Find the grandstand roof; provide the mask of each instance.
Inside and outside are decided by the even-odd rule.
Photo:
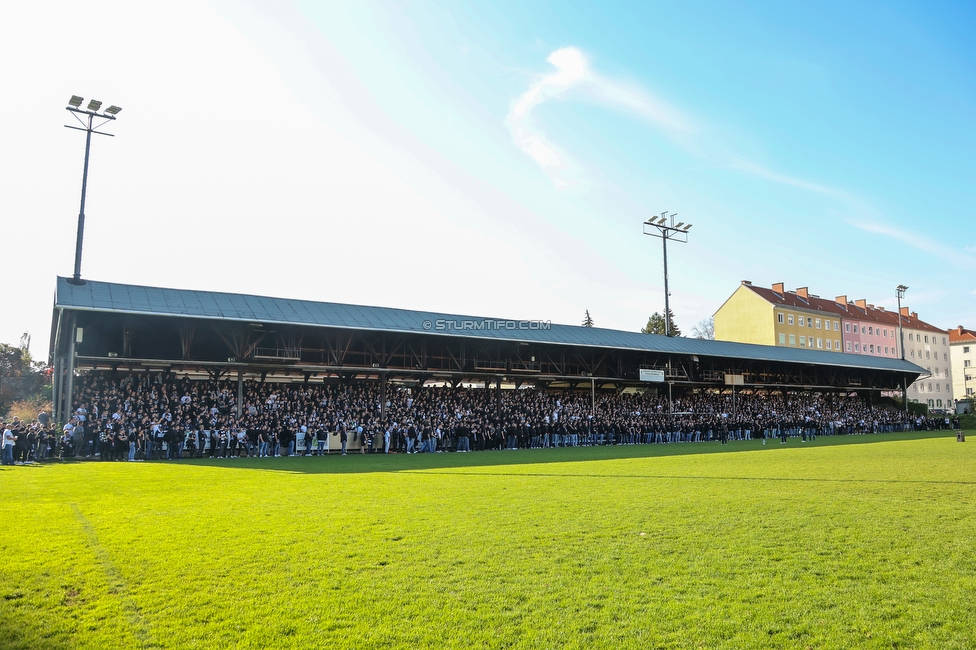
[[[882,357],[749,344],[662,336],[599,328],[552,324],[547,328],[530,326],[534,322],[410,310],[204,291],[147,287],[87,280],[85,284],[75,285],[61,276],[57,280],[56,309],[166,317],[208,319],[254,323],[336,328],[363,331],[458,337],[472,339],[565,345],[704,356],[894,371],[919,374],[923,369],[907,361]]]

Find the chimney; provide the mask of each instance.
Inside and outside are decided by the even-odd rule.
[[[918,315],[917,312],[911,312],[910,317],[917,320],[918,319]]]
[[[782,282],[772,284],[771,288],[773,292],[780,294],[784,294],[784,283]]]
[[[752,285],[751,281],[747,280],[743,280],[742,279],[741,284],[746,286],[750,286]]]
[[[842,306],[846,306],[847,304],[847,297],[846,295],[842,295],[835,298],[835,302]]]
[[[876,308],[875,307],[874,305],[869,303],[868,305],[867,303],[867,307],[872,310]]]
[[[800,297],[807,300],[809,296],[808,287],[802,287],[796,289],[796,294]]]
[[[900,312],[902,316],[907,317],[909,316],[909,307],[905,306],[907,307],[901,307]]]
[[[856,306],[857,306],[863,309],[867,309],[867,304],[865,299],[859,299],[855,301]]]
[[[879,306],[878,308],[881,312],[885,312],[885,308],[883,306]]]

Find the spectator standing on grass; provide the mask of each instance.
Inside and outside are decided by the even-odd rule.
[[[73,443],[70,435],[66,433],[62,433],[62,436],[60,440],[60,454],[59,458],[62,460],[74,456],[75,451],[73,447]]]
[[[341,455],[344,456],[346,455],[346,450],[348,438],[347,432],[343,426],[340,431]]]
[[[16,436],[9,425],[4,424],[3,427],[2,454],[2,465],[14,465],[14,447],[16,440]]]
[[[136,459],[136,455],[138,444],[138,433],[135,427],[129,429],[127,437],[128,447],[128,462],[134,462]]]
[[[410,422],[408,428],[407,428],[405,444],[406,444],[406,453],[409,454],[414,453],[414,448],[417,436],[417,431],[413,423],[414,422]]]
[[[326,444],[328,441],[328,431],[321,426],[318,426],[316,432],[316,442],[317,446],[316,455],[320,456],[324,453]]]
[[[73,437],[76,424],[75,420],[73,418],[68,420],[65,424],[62,429],[62,435],[66,435],[70,438]]]

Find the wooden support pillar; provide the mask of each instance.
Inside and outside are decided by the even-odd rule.
[[[387,389],[387,372],[380,372],[380,421],[385,423],[386,415]]]
[[[73,316],[69,328],[69,337],[68,360],[66,372],[65,403],[65,421],[70,420],[74,413],[73,402],[73,389],[76,351],[77,329],[77,321]]]
[[[595,419],[595,379],[591,378],[591,414]]]
[[[243,367],[238,367],[237,382],[237,418],[239,421],[242,415],[243,403]]]
[[[502,377],[496,377],[495,394],[496,418],[500,418],[501,402],[501,385]]]

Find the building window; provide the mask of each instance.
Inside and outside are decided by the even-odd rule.
[[[887,355],[889,354],[889,350],[888,346],[885,346],[884,349],[884,354]]]
[[[929,407],[933,407],[934,405],[934,401],[930,399],[926,401]]]
[[[789,337],[789,345],[795,347],[796,345],[796,337],[794,334],[790,334]]]
[[[801,336],[799,338],[801,348],[806,346],[806,338],[805,336]]]
[[[826,339],[826,349],[830,350],[831,348],[832,350],[832,343],[830,339]]]
[[[971,365],[971,360],[966,359],[965,361],[964,359],[964,367],[970,367]]]
[[[869,326],[868,329],[868,333],[869,335],[873,335],[873,327]]]
[[[930,381],[928,384],[928,389],[927,387],[928,392],[932,392],[932,384]]]
[[[936,382],[935,387],[936,392],[939,392],[941,389],[941,384],[937,383]]]
[[[889,330],[885,329],[883,331],[883,335],[886,339],[888,336],[888,331]]]
[[[820,320],[819,318],[815,320],[815,324],[817,329],[821,329],[821,318]]]
[[[846,344],[846,350],[849,354],[852,350],[852,345],[850,341],[849,340]]]
[[[807,317],[806,320],[808,328],[809,327],[813,327],[812,319],[811,317]]]
[[[942,344],[945,345],[947,344],[946,337],[942,337]]]
[[[929,343],[929,339],[928,335],[925,335],[924,337],[924,341],[925,343]]]
[[[783,324],[784,322],[784,314],[780,313],[777,314],[778,323]]]
[[[943,400],[939,399],[935,401],[938,407],[942,407],[943,406],[942,401]]]
[[[911,332],[909,335],[909,341],[913,341],[914,340],[913,336],[914,336]]]
[[[850,333],[850,323],[845,323],[845,331],[848,333]]]
[[[964,346],[963,349],[963,353],[966,354],[970,353],[970,347],[968,346]]]
[[[854,346],[854,351],[856,352],[860,352],[859,343],[855,343]]]
[[[866,330],[865,326],[862,325],[861,328],[861,335],[866,334]]]
[[[817,347],[821,349],[823,348],[823,340],[822,338],[818,338],[817,341]]]
[[[839,323],[838,321],[834,321],[834,331],[839,331]]]
[[[805,325],[804,319],[801,315],[798,319],[798,326],[800,327],[804,327]]]
[[[794,315],[792,314],[788,314],[787,319],[789,325],[794,325]]]
[[[930,357],[930,352],[928,351],[926,351],[926,358],[929,359]]]
[[[779,333],[778,338],[779,336],[779,344],[781,345],[785,345],[786,341],[786,335],[783,333]]]
[[[913,359],[915,355],[915,350],[913,349],[911,349],[910,351],[910,355]]]
[[[873,353],[874,353],[874,348],[873,344],[871,345],[870,346],[870,352]]]

